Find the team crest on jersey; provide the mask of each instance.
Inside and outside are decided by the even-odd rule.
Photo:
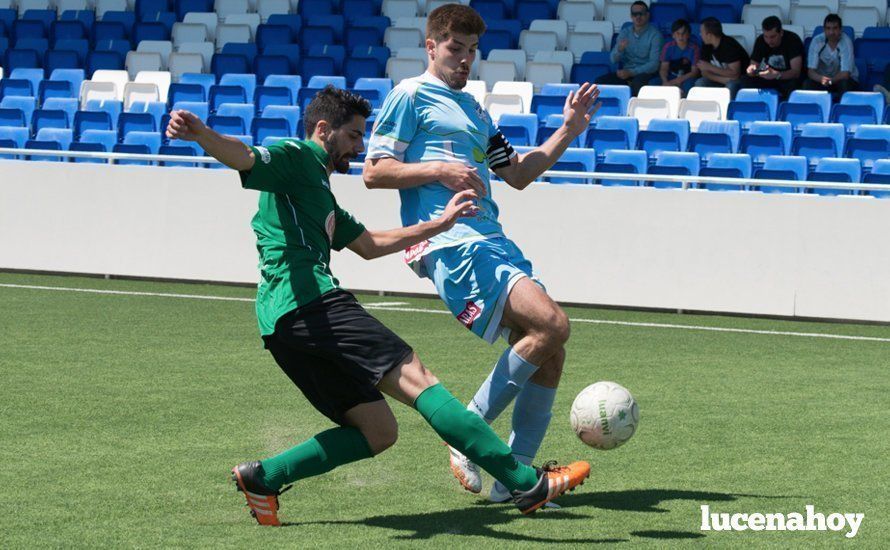
[[[466,326],[466,328],[471,329],[474,322],[482,313],[482,307],[478,306],[475,302],[468,301],[464,310],[456,316],[457,320]]]
[[[261,161],[265,164],[269,164],[271,160],[271,156],[269,150],[265,147],[259,146],[255,148],[259,152]]]
[[[336,227],[335,212],[331,211],[327,217],[325,223],[325,229],[329,239],[329,242],[333,242],[333,239]]]
[[[490,118],[488,114],[482,106],[477,102],[475,108],[476,113],[482,121],[486,124],[491,124]]]

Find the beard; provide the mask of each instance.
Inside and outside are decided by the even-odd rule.
[[[338,151],[336,141],[333,135],[325,141],[325,148],[331,158],[331,161],[334,169],[337,173],[344,174],[348,173],[349,169],[349,163],[353,156],[348,153],[342,153]]]

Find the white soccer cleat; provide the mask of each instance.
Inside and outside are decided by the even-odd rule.
[[[450,466],[453,474],[464,488],[473,493],[480,493],[482,489],[482,482],[480,469],[464,455],[452,447],[448,446],[450,457]]]

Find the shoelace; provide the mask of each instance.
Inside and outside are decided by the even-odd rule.
[[[559,466],[557,461],[553,460],[554,461],[548,461],[543,464],[542,469],[547,472],[558,472],[568,469],[564,466]]]

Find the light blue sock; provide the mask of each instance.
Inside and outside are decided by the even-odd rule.
[[[498,417],[520,391],[534,372],[538,370],[538,366],[531,364],[515,352],[512,347],[508,347],[503,353],[490,374],[480,387],[467,408],[482,417],[486,422],[491,423]]]
[[[532,462],[544,438],[552,416],[552,408],[556,393],[556,388],[549,388],[531,382],[527,382],[517,396],[512,418],[512,431],[509,442],[514,458],[521,463],[528,465]],[[499,481],[496,490],[507,491]]]

